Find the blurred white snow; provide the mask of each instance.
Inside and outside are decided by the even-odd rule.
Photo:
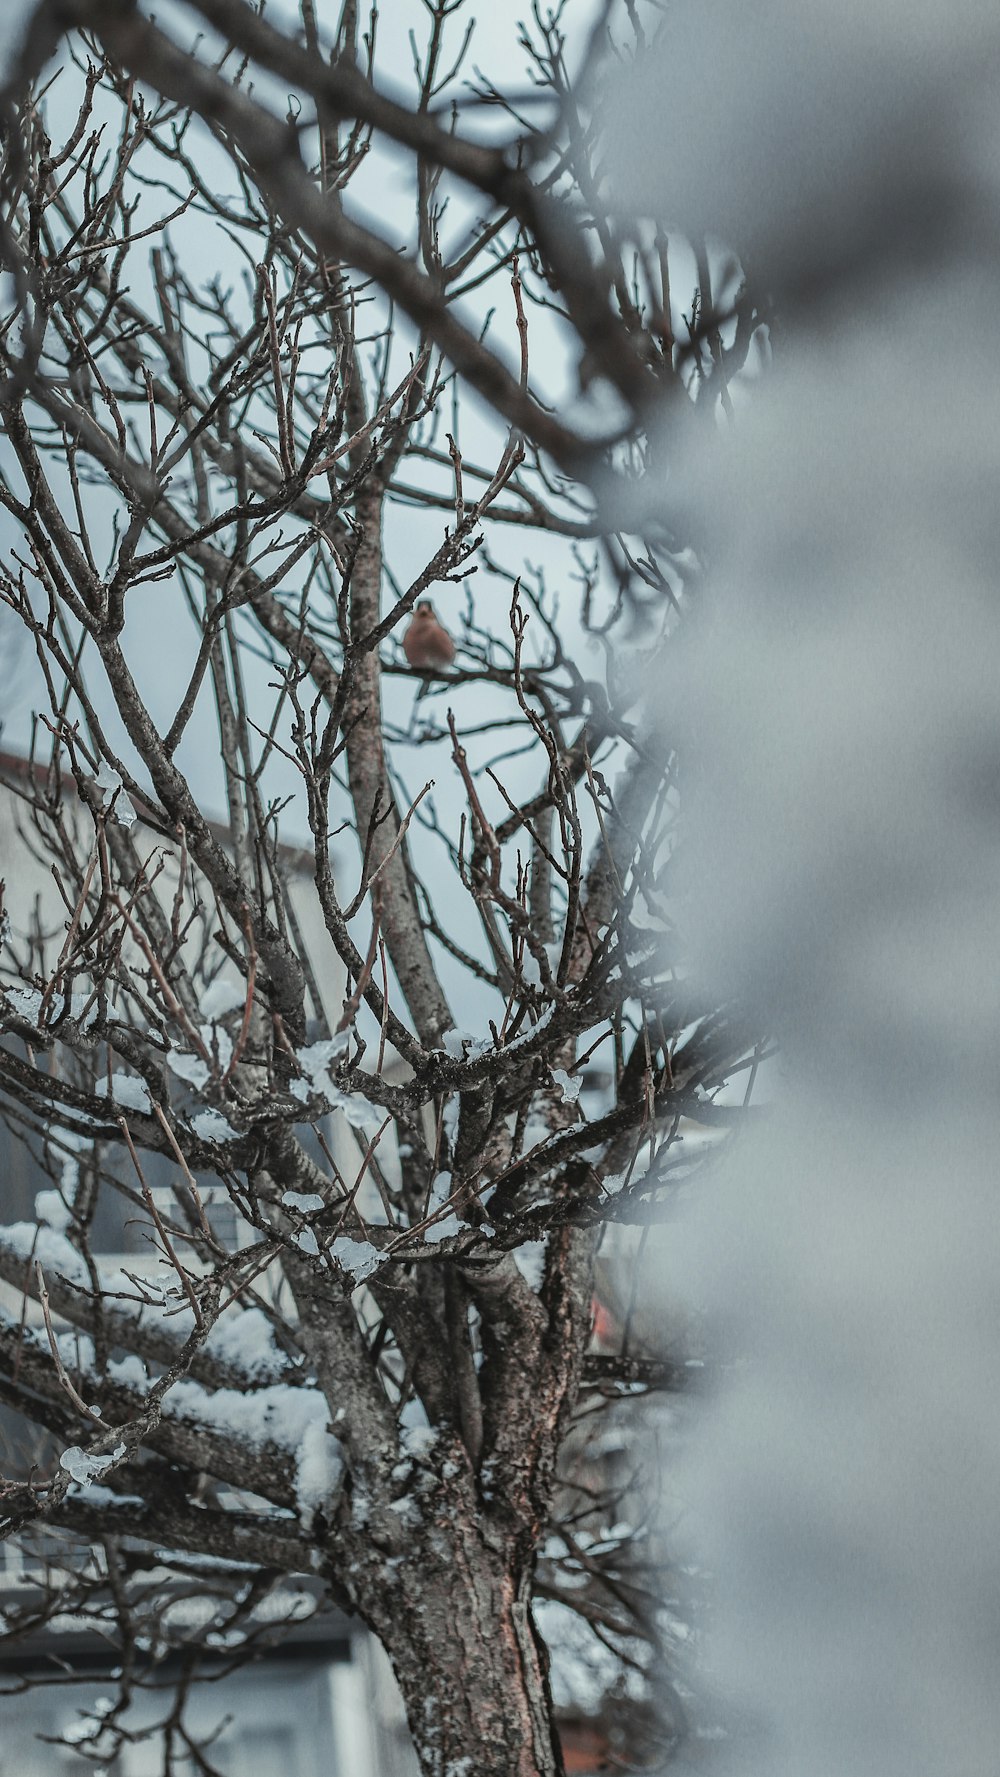
[[[4,0],[2,27],[0,31],[0,83],[10,78],[16,64],[16,58],[21,49],[30,18],[35,8],[36,0]]]
[[[865,277],[884,260],[902,258],[917,266],[933,260],[937,236],[957,238],[996,203],[1000,168],[1000,128],[996,100],[1000,37],[1000,11],[986,0],[823,0],[672,0],[655,43],[603,93],[601,111],[608,120],[606,168],[616,197],[625,209],[651,212],[692,237],[714,232],[751,260],[775,284],[798,291],[849,274]]]
[[[980,4],[725,4],[671,7],[663,39],[625,82],[609,127],[609,162],[622,205],[725,240],[778,299],[775,363],[731,422],[683,431],[669,415],[649,505],[697,547],[704,569],[697,612],[654,712],[681,742],[689,779],[681,909],[694,969],[714,992],[742,997],[784,1049],[768,1115],[700,1193],[665,1254],[671,1288],[706,1308],[721,1381],[699,1415],[681,1482],[683,1552],[713,1573],[712,1630],[690,1681],[729,1734],[700,1744],[697,1768],[750,1777],[993,1777],[1000,1743],[1000,1183],[997,1059],[1000,1035],[1000,377],[996,293],[1000,248],[1000,12]]]

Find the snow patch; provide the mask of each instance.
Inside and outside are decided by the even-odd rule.
[[[198,1111],[190,1120],[190,1125],[194,1134],[200,1139],[214,1143],[220,1143],[240,1139],[240,1132],[233,1127],[222,1113],[212,1108]]]
[[[203,1058],[192,1053],[172,1049],[167,1052],[167,1065],[178,1077],[186,1081],[197,1090],[203,1087],[209,1080],[209,1068]]]
[[[494,1045],[492,1039],[477,1038],[468,1033],[452,1029],[442,1034],[441,1041],[442,1049],[451,1059],[472,1061],[494,1051]]]
[[[222,1315],[209,1334],[205,1349],[219,1360],[238,1368],[252,1378],[277,1377],[287,1367],[287,1361],[276,1341],[272,1324],[260,1308],[249,1308],[241,1311],[231,1310]]]
[[[282,1195],[282,1205],[304,1212],[321,1210],[324,1206],[324,1199],[317,1193],[303,1193],[292,1190],[286,1190]]]
[[[646,1680],[639,1664],[647,1650],[636,1637],[623,1642],[624,1659],[611,1647],[597,1637],[588,1623],[569,1606],[556,1600],[542,1599],[533,1603],[533,1616],[550,1653],[550,1678],[553,1700],[557,1708],[574,1710],[586,1715],[597,1715],[610,1692],[617,1691],[640,1699],[645,1692]]]
[[[314,1418],[306,1427],[299,1444],[296,1462],[295,1493],[303,1526],[307,1531],[312,1528],[316,1513],[331,1497],[339,1481],[343,1467],[341,1446],[337,1438],[327,1431],[324,1399],[324,1414]]]
[[[152,1108],[149,1091],[146,1084],[140,1077],[120,1071],[112,1074],[110,1095],[117,1106],[151,1115]],[[94,1088],[97,1096],[107,1096],[109,1092],[109,1084],[107,1079],[101,1079]]]
[[[297,1059],[305,1077],[291,1082],[291,1094],[306,1103],[311,1095],[323,1096],[333,1109],[339,1109],[353,1128],[369,1129],[382,1121],[384,1112],[360,1092],[345,1092],[334,1084],[330,1072],[331,1063],[346,1050],[349,1042],[348,1032],[305,1047],[297,1053]]]
[[[37,1259],[45,1269],[59,1274],[68,1282],[85,1286],[89,1285],[89,1274],[83,1260],[64,1234],[32,1222],[20,1222],[0,1228],[0,1245],[24,1260]]]
[[[348,1236],[337,1236],[328,1250],[332,1259],[358,1283],[374,1273],[383,1262],[386,1255],[368,1241],[360,1241]]]
[[[200,1014],[204,1020],[212,1022],[238,1009],[244,1008],[246,1000],[246,989],[244,984],[218,977],[208,987],[203,994],[199,1006]]]
[[[549,1003],[543,1010],[535,1023],[505,1045],[507,1052],[521,1048],[531,1042],[538,1032],[547,1026],[553,1017],[556,1009],[554,1003]]]
[[[182,1417],[246,1442],[256,1449],[271,1443],[289,1452],[295,1458],[295,1496],[306,1527],[310,1525],[317,1509],[328,1500],[337,1485],[342,1471],[342,1450],[338,1439],[328,1431],[328,1402],[319,1390],[279,1384],[250,1391],[230,1389],[209,1390],[186,1377],[174,1385],[164,1403],[167,1414]],[[254,1311],[248,1310],[238,1319],[247,1320]]]
[[[42,1006],[42,992],[37,987],[5,986],[2,992],[17,1014],[37,1028]],[[87,1028],[96,1020],[98,1013],[96,998],[91,992],[79,991],[71,994],[69,1004],[68,1017],[73,1021],[81,1023],[81,1028]],[[66,1014],[66,999],[64,994],[57,992],[50,997],[48,1004],[48,1022]],[[75,1115],[82,1119],[85,1113],[74,1111]]]
[[[58,1234],[63,1234],[72,1221],[72,1214],[59,1191],[48,1189],[35,1193],[35,1214],[39,1221]]]
[[[233,1055],[233,1043],[228,1031],[222,1026],[216,1023],[205,1023],[200,1028],[200,1035],[207,1051],[216,1059],[220,1074],[226,1074]]]
[[[142,1358],[133,1353],[117,1360],[112,1360],[108,1366],[109,1376],[117,1383],[136,1390],[143,1390],[148,1380],[146,1366]],[[92,1367],[93,1359],[87,1367]],[[77,1363],[82,1362],[79,1357]]]
[[[450,1171],[439,1171],[432,1182],[428,1200],[427,1215],[432,1216],[445,1209],[453,1189],[452,1175]],[[462,1225],[453,1209],[449,1210],[425,1230],[425,1242],[435,1244],[462,1231]],[[457,1110],[458,1094],[454,1095]]]
[[[536,1293],[540,1291],[543,1283],[546,1254],[546,1245],[544,1241],[534,1241],[525,1243],[514,1249],[513,1255],[517,1268],[531,1289]]]
[[[445,1239],[462,1233],[463,1226],[454,1211],[449,1211],[446,1215],[427,1228],[425,1232],[425,1241],[429,1244],[437,1244]]]
[[[148,1502],[140,1496],[120,1494],[97,1482],[72,1483],[67,1492],[67,1497],[90,1505],[99,1506],[102,1510],[106,1508],[133,1507],[144,1507]]]

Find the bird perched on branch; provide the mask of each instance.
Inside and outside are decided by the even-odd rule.
[[[417,604],[411,621],[403,637],[403,648],[408,664],[419,670],[438,670],[450,666],[454,660],[456,650],[454,641],[438,619],[430,602],[422,601]]]

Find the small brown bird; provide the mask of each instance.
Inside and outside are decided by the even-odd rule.
[[[417,669],[437,670],[450,666],[455,658],[455,644],[436,616],[430,601],[422,601],[417,604],[411,621],[403,637],[403,648],[408,664]]]

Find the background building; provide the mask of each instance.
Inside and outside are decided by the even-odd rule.
[[[254,1615],[252,1633],[261,1637],[261,1653],[241,1670],[221,1647],[218,1662],[193,1689],[184,1720],[198,1739],[212,1737],[210,1759],[230,1777],[407,1777],[414,1767],[402,1708],[386,1658],[361,1624],[329,1610],[308,1619],[270,1646],[266,1627],[309,1599],[306,1585],[298,1595],[272,1591]],[[64,1772],[94,1770],[108,1679],[121,1661],[121,1651],[72,1609],[73,1569],[80,1546],[52,1531],[0,1545],[0,1777],[55,1777]],[[29,810],[19,794],[30,783],[26,760],[4,753],[0,758],[0,868],[15,939],[26,940],[25,912],[38,945],[62,932],[67,916],[46,857],[36,843]],[[30,1149],[6,1120],[0,1120],[0,1223],[59,1223],[59,1197]],[[111,1194],[103,1191],[92,1243],[100,1267],[152,1278],[163,1265],[144,1224]],[[317,922],[315,896],[295,894],[307,860],[288,850],[285,878],[310,956],[317,960],[326,1010],[337,1020],[343,976],[338,957]],[[0,1468],[5,1475],[22,1474],[53,1459],[54,1448],[46,1434],[0,1403]],[[141,1693],[127,1720],[138,1733],[169,1716],[174,1688],[183,1671],[182,1653],[149,1668],[153,1688]],[[160,1777],[164,1735],[154,1731],[99,1768],[109,1777]],[[19,1611],[36,1603],[54,1571],[65,1583],[68,1608],[26,1635],[7,1634]],[[9,1257],[0,1280],[0,1312],[41,1325],[39,1304],[23,1295]],[[175,1561],[158,1576],[170,1596],[171,1629],[182,1644],[185,1612],[193,1623],[199,1600],[187,1597]],[[237,1236],[235,1211],[219,1186],[205,1188],[206,1212],[228,1241]],[[155,1199],[170,1200],[169,1162],[159,1155],[143,1157]],[[346,1126],[328,1133],[342,1152],[354,1139]],[[165,847],[164,899],[172,892],[172,859]],[[177,1771],[198,1769],[181,1751]],[[79,1751],[44,1737],[68,1738]]]

